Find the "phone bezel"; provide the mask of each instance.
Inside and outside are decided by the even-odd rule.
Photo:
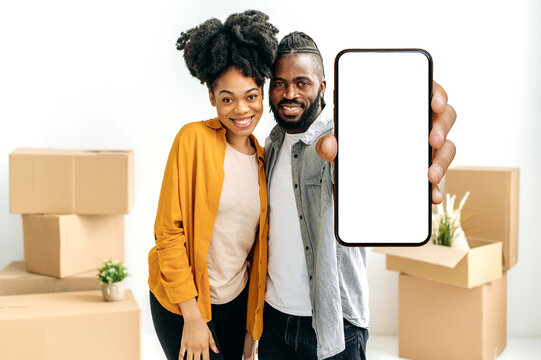
[[[428,51],[418,48],[383,48],[373,49],[349,48],[341,51],[335,56],[334,71],[333,111],[334,117],[334,131],[337,141],[339,141],[339,131],[338,98],[339,60],[344,54],[352,52],[377,52],[386,53],[390,52],[395,53],[399,52],[412,53],[420,53],[426,56],[428,60],[428,80],[429,78],[427,102],[429,118],[429,131],[427,135],[427,141],[432,127],[432,119],[433,117],[431,105],[433,86],[433,62],[432,57]],[[428,188],[428,204],[427,208],[428,230],[428,235],[422,242],[416,243],[391,242],[387,243],[373,242],[364,242],[358,243],[346,242],[341,239],[338,230],[339,216],[338,207],[339,178],[338,151],[334,164],[334,231],[335,237],[339,244],[349,247],[381,247],[396,246],[404,247],[421,246],[427,243],[431,239],[432,225],[432,186],[427,178]],[[427,172],[432,163],[432,148],[428,142],[428,161]]]

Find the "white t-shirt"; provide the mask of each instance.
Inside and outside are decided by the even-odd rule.
[[[280,311],[291,315],[302,316],[312,316],[312,309],[309,294],[309,281],[300,227],[299,217],[295,201],[291,165],[291,147],[298,142],[302,134],[286,134],[278,158],[273,170],[270,182],[269,197],[270,204],[267,282],[266,301],[272,306]]]
[[[246,155],[236,150],[227,143],[224,164],[224,180],[217,214],[207,256],[211,300],[211,304],[222,304],[232,301],[241,293],[248,282],[247,257],[255,241],[255,236],[259,222],[260,211],[259,176],[256,155]]]

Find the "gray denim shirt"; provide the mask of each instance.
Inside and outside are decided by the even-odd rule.
[[[360,247],[344,247],[337,243],[334,234],[333,172],[332,164],[320,159],[315,150],[315,146],[319,138],[333,132],[333,120],[332,111],[327,105],[291,150],[292,182],[297,207],[309,278],[310,296],[313,311],[312,324],[316,334],[318,359],[328,358],[341,352],[345,349],[343,318],[358,327],[368,328],[369,317],[368,308],[368,284],[366,270],[366,256],[365,249]],[[269,189],[272,181],[272,175],[286,131],[276,125],[265,142],[266,177]],[[272,211],[273,199],[269,197],[269,211]]]

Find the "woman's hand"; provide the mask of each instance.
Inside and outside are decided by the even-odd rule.
[[[180,304],[179,305],[183,315],[184,321],[179,356],[179,360],[183,360],[185,355],[187,360],[209,360],[209,346],[214,353],[219,353],[214,341],[212,333],[205,322],[197,305],[195,297]]]
[[[257,351],[258,342],[252,338],[252,337],[249,332],[246,332],[244,346],[244,360],[254,360],[256,355]]]

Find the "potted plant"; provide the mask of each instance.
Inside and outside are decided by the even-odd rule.
[[[116,301],[124,299],[124,286],[123,279],[128,275],[126,267],[122,262],[109,259],[104,262],[101,268],[98,269],[98,274],[97,276],[101,283],[103,296],[105,301]]]
[[[432,217],[432,240],[434,244],[456,248],[464,250],[469,250],[469,246],[464,233],[461,222],[461,212],[470,193],[467,191],[456,210],[454,206],[456,195],[446,194],[445,205],[443,203],[434,207],[435,211]]]

